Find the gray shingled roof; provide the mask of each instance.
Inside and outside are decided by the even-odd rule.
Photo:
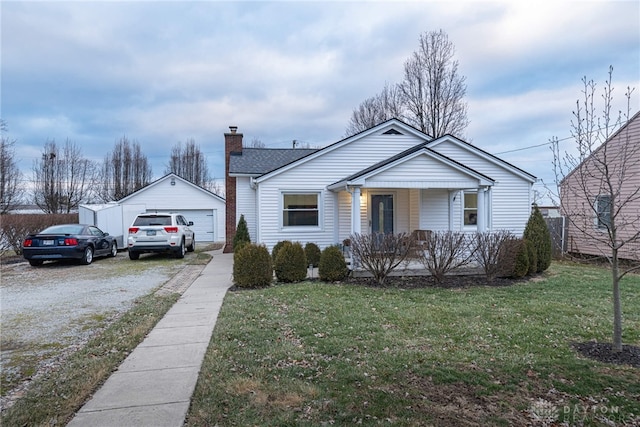
[[[243,148],[242,153],[231,153],[229,167],[230,174],[238,174],[261,175],[272,171],[302,158],[319,150],[317,149],[281,149],[259,148]]]

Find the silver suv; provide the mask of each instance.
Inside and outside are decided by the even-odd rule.
[[[192,252],[195,248],[195,236],[193,230],[189,227],[193,225],[192,221],[187,222],[185,218],[180,214],[172,213],[147,213],[138,215],[131,226],[128,230],[128,251],[130,260],[138,260],[141,253],[158,252],[169,252],[174,254],[178,258],[184,258],[186,251]]]

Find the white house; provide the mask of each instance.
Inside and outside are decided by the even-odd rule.
[[[188,221],[192,221],[197,242],[225,241],[225,199],[172,173],[170,173],[118,201],[118,204],[123,205],[124,209],[129,205],[135,205],[140,213],[149,212],[173,212],[182,214]],[[128,222],[126,228],[132,223]]]
[[[448,135],[435,139],[395,118],[318,150],[242,148],[242,136],[234,126],[225,135],[227,214],[227,243],[231,244],[239,216],[244,214],[252,241],[262,243],[271,249],[278,241],[287,240],[317,243],[321,248],[341,242],[353,233],[391,232],[396,233],[423,230],[485,231],[507,229],[521,236],[531,211],[533,175],[458,138]]]

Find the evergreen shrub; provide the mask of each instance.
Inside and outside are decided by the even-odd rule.
[[[279,282],[295,282],[304,280],[307,276],[307,262],[304,250],[302,246],[299,242],[285,242],[277,252],[274,265],[276,277]]]
[[[341,250],[336,246],[330,246],[322,250],[319,263],[319,279],[326,282],[333,282],[342,280],[347,277],[348,272],[347,265]]]
[[[241,216],[236,229],[236,233],[233,239],[233,250],[234,252],[240,249],[244,245],[251,242],[247,224],[243,214]]]
[[[275,263],[276,258],[279,251],[285,244],[290,243],[291,243],[291,241],[285,240],[283,241],[281,241],[277,242],[275,246],[273,247],[271,255],[272,257],[272,261]]]
[[[244,243],[234,254],[233,278],[236,286],[246,288],[269,286],[273,278],[273,270],[271,257],[267,248],[263,245],[258,245],[250,243]]]
[[[539,273],[544,271],[549,268],[552,257],[552,244],[550,232],[544,219],[537,205],[534,205],[534,208],[526,225],[523,235],[524,238],[532,242],[536,251],[536,272]]]
[[[538,254],[536,248],[531,240],[525,239],[524,241],[526,248],[529,266],[527,273],[527,275],[532,275],[536,274],[538,264],[537,260]]]
[[[308,265],[309,264],[314,266],[312,267],[318,267],[319,261],[320,261],[321,251],[319,247],[314,243],[310,242],[305,245],[304,250]]]
[[[518,243],[516,248],[514,264],[512,276],[516,278],[521,278],[527,275],[529,268],[529,257],[525,240],[521,239],[516,240]]]

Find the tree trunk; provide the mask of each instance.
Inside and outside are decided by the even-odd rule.
[[[614,318],[613,329],[613,350],[616,352],[622,352],[622,317],[620,295],[620,277],[618,273],[619,266],[618,265],[618,253],[617,248],[613,248],[612,253],[612,278]]]

